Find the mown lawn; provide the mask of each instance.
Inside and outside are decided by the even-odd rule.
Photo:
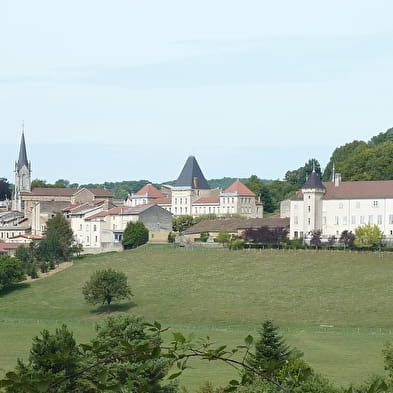
[[[261,322],[273,318],[288,342],[303,351],[305,358],[316,369],[338,384],[363,381],[371,373],[383,374],[382,348],[384,341],[393,340],[393,317],[391,307],[393,303],[393,255],[303,251],[238,251],[171,248],[162,246],[148,246],[135,250],[91,256],[75,261],[74,266],[43,280],[21,285],[19,289],[0,296],[0,373],[12,367],[18,357],[27,357],[32,337],[44,328],[53,329],[62,323],[69,325],[80,343],[86,341],[94,334],[95,322],[106,316],[106,312],[85,303],[80,290],[93,271],[110,267],[126,272],[135,295],[131,301],[114,308],[116,312],[127,312],[140,314],[150,321],[156,320],[176,331],[194,332],[196,337],[208,335],[218,342],[232,346],[242,343],[243,338],[250,333],[256,336],[256,330]],[[207,380],[220,384],[235,376],[234,372],[223,365],[200,363],[193,370],[187,370],[181,382],[194,389]]]

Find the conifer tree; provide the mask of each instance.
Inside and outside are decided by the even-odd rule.
[[[271,320],[266,320],[259,331],[260,338],[255,344],[255,354],[250,354],[248,361],[249,365],[260,370],[270,376],[272,376],[284,366],[290,358],[291,351],[282,336],[279,335],[277,331],[278,329]]]

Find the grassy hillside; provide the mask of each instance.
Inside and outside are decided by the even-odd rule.
[[[385,340],[393,340],[393,323],[391,315],[393,271],[391,255],[330,252],[296,251],[250,251],[232,252],[227,250],[177,249],[161,246],[152,246],[124,252],[89,256],[75,262],[74,266],[43,280],[21,285],[19,289],[0,296],[0,373],[13,366],[17,357],[26,357],[33,336],[44,328],[53,328],[64,322],[73,329],[78,340],[83,342],[93,335],[95,322],[105,316],[105,311],[84,303],[80,288],[94,270],[110,267],[124,271],[127,275],[135,295],[131,302],[120,305],[116,310],[141,314],[151,321],[156,320],[176,330],[195,333],[196,337],[208,335],[219,342],[231,345],[239,344],[248,333],[254,334],[260,322],[272,318],[280,327],[288,342],[302,350],[306,359],[319,371],[338,383],[363,380],[370,372],[383,373],[381,349]],[[199,364],[197,368],[186,372],[182,382],[195,388],[207,379],[221,384],[233,376],[233,370],[214,364]]]

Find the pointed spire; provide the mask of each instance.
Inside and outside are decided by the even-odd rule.
[[[22,133],[20,147],[19,156],[17,164],[19,170],[24,165],[28,167],[29,165],[27,157],[26,147],[24,133],[24,123],[22,123]]]
[[[175,184],[176,187],[190,187],[194,189],[210,189],[210,188],[203,174],[195,157],[193,156],[189,156]]]
[[[303,186],[302,189],[320,189],[324,190],[326,189],[321,180],[317,172],[313,171],[309,176],[306,182]]]

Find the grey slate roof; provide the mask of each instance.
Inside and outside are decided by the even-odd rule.
[[[22,168],[24,165],[28,167],[29,166],[27,158],[26,148],[25,141],[24,133],[22,133],[20,148],[18,161],[17,164],[18,169]]]
[[[302,189],[320,189],[324,190],[326,188],[325,187],[321,181],[321,180],[318,174],[314,171],[313,171],[308,178],[306,182],[303,186]]]
[[[210,189],[210,188],[203,174],[195,157],[193,156],[189,156],[175,184],[175,187],[190,187],[194,189]]]

